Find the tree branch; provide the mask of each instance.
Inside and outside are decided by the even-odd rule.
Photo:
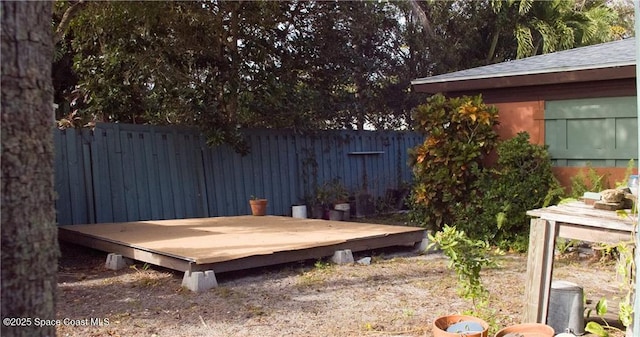
[[[426,30],[429,37],[432,38],[435,36],[434,32],[424,10],[422,9],[417,1],[418,0],[410,0],[410,3],[413,11],[416,15],[424,28]]]
[[[54,45],[58,43],[62,38],[68,27],[70,23],[72,18],[77,14],[80,9],[86,5],[86,3],[84,0],[80,0],[68,8],[67,8],[59,24],[58,25],[54,34]]]

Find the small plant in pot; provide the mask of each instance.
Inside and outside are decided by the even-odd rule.
[[[325,219],[342,220],[343,211],[335,211],[334,205],[348,203],[349,193],[347,189],[341,184],[339,179],[335,178],[315,188],[315,195],[312,209],[313,217]]]
[[[257,216],[264,216],[266,213],[266,211],[268,200],[263,198],[259,198],[252,195],[250,200],[249,200],[251,208],[252,214],[252,215]]]
[[[458,337],[462,336],[469,337],[488,337],[489,324],[477,317],[465,315],[445,315],[437,318],[433,323],[433,331],[434,337]]]
[[[458,292],[460,296],[473,302],[474,309],[472,315],[482,315],[487,309],[489,294],[481,281],[480,272],[483,267],[493,266],[497,265],[492,256],[491,248],[486,241],[470,239],[463,231],[457,230],[455,226],[450,227],[445,225],[442,230],[433,235],[429,234],[429,238],[432,243],[429,248],[436,246],[449,258],[449,268],[455,270],[458,280]],[[458,315],[448,315],[437,318],[433,324],[433,333],[435,337],[446,337],[463,336],[484,337],[488,336],[489,324],[483,320],[474,316]],[[494,253],[503,254],[499,250]]]
[[[349,218],[349,215],[346,211],[350,209],[349,200],[349,193],[347,189],[342,185],[338,179],[335,179],[330,182],[327,185],[330,197],[330,220],[336,220],[340,221],[345,220]]]

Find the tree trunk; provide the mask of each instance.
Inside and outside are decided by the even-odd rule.
[[[31,2],[14,2],[2,1],[1,6],[1,118],[0,128],[2,145],[1,164],[2,170],[1,193],[2,197],[1,212],[1,315],[3,319],[1,336],[55,336],[55,326],[42,327],[36,325],[46,319],[55,320],[55,297],[58,250],[57,243],[57,228],[55,222],[53,164],[54,156],[53,141],[54,113],[51,74],[52,52],[52,2],[37,1]]]

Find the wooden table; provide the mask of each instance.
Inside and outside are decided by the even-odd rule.
[[[528,211],[527,215],[531,216],[530,232],[525,289],[525,306],[523,323],[546,323],[552,277],[553,263],[556,237],[603,243],[616,243],[633,240],[633,222],[631,217],[624,217],[613,211],[598,210],[581,202],[572,202],[566,204]]]

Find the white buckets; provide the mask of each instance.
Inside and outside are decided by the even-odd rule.
[[[306,219],[307,217],[307,206],[305,205],[300,205],[298,206],[292,206],[292,217],[295,218],[299,218]]]

